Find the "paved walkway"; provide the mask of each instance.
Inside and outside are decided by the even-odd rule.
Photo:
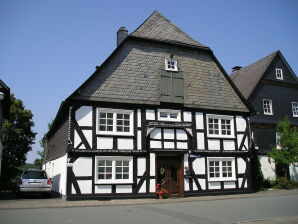
[[[78,207],[87,207],[110,206],[135,205],[154,204],[174,203],[185,202],[207,201],[218,200],[233,199],[244,198],[267,197],[272,197],[282,195],[298,195],[298,188],[293,190],[269,190],[261,192],[254,193],[248,194],[226,195],[216,196],[211,196],[189,197],[185,198],[165,199],[161,200],[155,199],[123,199],[104,201],[95,200],[75,201],[66,201],[60,198],[52,198],[48,199],[38,198],[15,199],[5,200],[0,200],[0,209],[15,209],[38,208],[55,208]]]

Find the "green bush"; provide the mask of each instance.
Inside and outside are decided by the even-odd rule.
[[[268,179],[265,179],[262,184],[262,187],[266,189],[272,188],[273,186],[272,180]]]
[[[273,188],[276,189],[292,189],[295,187],[289,182],[290,181],[285,178],[277,177],[279,178],[275,178],[273,181]]]
[[[271,188],[276,189],[290,189],[297,188],[298,186],[298,184],[296,183],[292,183],[288,180],[286,178],[276,177],[278,178],[271,179],[267,179],[263,181],[262,187],[265,189]]]

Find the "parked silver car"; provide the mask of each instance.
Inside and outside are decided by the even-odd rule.
[[[21,177],[18,182],[17,187],[17,196],[21,196],[25,193],[41,193],[50,196],[52,188],[52,182],[50,178],[49,178],[44,170],[35,170],[32,169],[24,171]]]

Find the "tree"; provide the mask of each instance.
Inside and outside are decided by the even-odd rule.
[[[22,101],[15,98],[13,94],[11,95],[10,119],[4,121],[3,128],[3,153],[2,176],[3,180],[9,180],[17,175],[19,168],[25,164],[27,153],[32,150],[32,145],[34,142],[36,134],[32,129],[34,125],[33,116],[30,110],[25,109]]]
[[[253,144],[252,155],[251,162],[252,178],[253,188],[255,191],[259,191],[262,187],[264,182],[264,177],[261,168],[260,159],[259,161],[258,153]]]
[[[43,149],[42,151],[38,151],[37,154],[41,157],[36,159],[35,159],[33,164],[36,170],[37,169],[41,169],[42,167],[42,165],[44,160],[45,152],[44,154],[46,147],[46,143],[47,137],[45,133],[42,139],[41,139],[39,143],[40,143],[40,145]],[[50,120],[52,121],[48,123],[48,130],[50,130],[52,126],[53,122],[53,120]]]
[[[268,154],[269,157],[273,159],[276,164],[277,170],[277,176],[282,177],[288,178],[288,167],[293,163],[298,162],[298,131],[297,127],[291,127],[288,117],[281,121],[277,124],[277,130],[280,134],[280,147],[273,146],[273,152],[269,153]]]

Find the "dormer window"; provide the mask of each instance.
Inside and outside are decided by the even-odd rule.
[[[163,121],[173,121],[180,122],[181,120],[181,111],[177,110],[171,110],[163,109],[159,109],[158,112],[158,120]]]
[[[172,59],[174,58],[168,58],[170,59],[165,59],[165,70],[170,71],[178,71],[177,62],[177,60]]]
[[[282,69],[276,68],[276,79],[283,80],[283,73]]]

